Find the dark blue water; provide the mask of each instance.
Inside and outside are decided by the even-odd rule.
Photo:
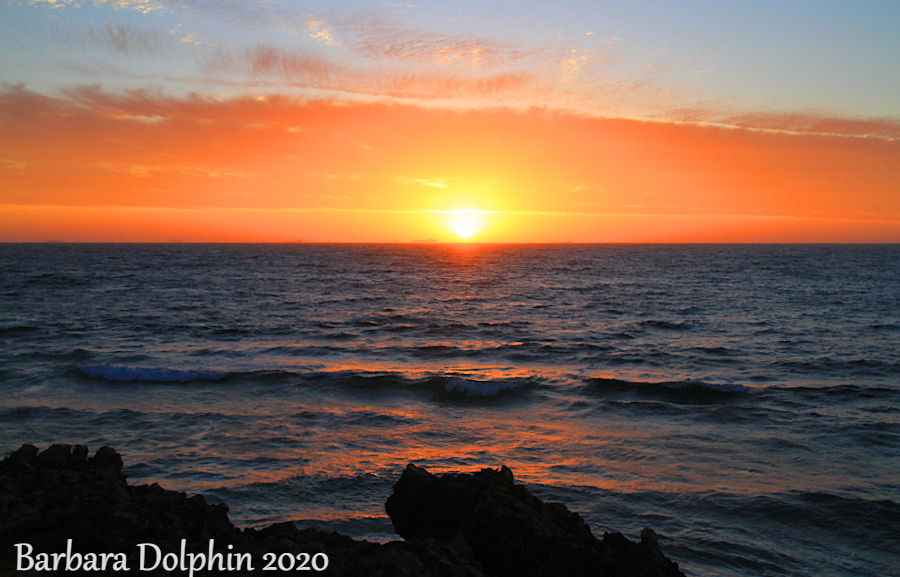
[[[647,525],[661,533],[664,550],[691,575],[899,575],[900,561],[900,246],[894,245],[539,245],[533,246],[295,245],[44,245],[0,245],[0,449],[9,452],[26,442],[112,445],[124,454],[131,482],[153,482],[227,501],[234,521],[249,526],[289,519],[379,541],[394,538],[382,505],[405,464],[412,461],[438,473],[507,465],[542,498],[562,501],[583,515],[596,533],[619,529],[633,538]]]

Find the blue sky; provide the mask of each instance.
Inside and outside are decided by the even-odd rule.
[[[524,73],[540,75],[552,84],[522,102],[593,109],[602,114],[660,114],[662,110],[680,107],[778,112],[809,111],[854,117],[900,116],[900,3],[894,2],[453,2],[384,3],[351,1],[316,4],[288,1],[215,2],[194,0],[8,0],[0,5],[0,81],[47,93],[76,84],[100,84],[111,89],[153,86],[173,93],[238,91],[251,79],[237,70],[202,68],[217,51],[241,52],[261,45],[378,72],[483,76],[493,73]],[[255,88],[299,91],[297,84],[272,77],[256,78]],[[457,51],[466,46],[495,51],[482,63]],[[572,60],[568,76],[557,63],[567,56]],[[390,48],[405,43],[408,53],[391,55]],[[339,94],[344,88],[338,80],[326,88]],[[116,33],[131,44],[117,44],[108,37]],[[439,50],[445,49],[449,58],[439,59]],[[559,92],[576,93],[564,99]]]

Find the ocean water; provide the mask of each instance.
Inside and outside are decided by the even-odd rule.
[[[396,538],[382,506],[404,466],[411,461],[434,472],[464,472],[505,464],[542,499],[561,501],[584,517],[596,534],[619,530],[634,539],[645,525],[659,531],[664,551],[694,576],[900,576],[900,245],[114,245],[0,245],[0,450],[7,454],[23,443],[109,445],[123,453],[131,483],[154,483],[228,502],[234,522],[247,527],[287,520],[380,541]]]

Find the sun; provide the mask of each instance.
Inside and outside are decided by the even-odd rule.
[[[485,224],[485,214],[481,211],[467,209],[445,212],[445,224],[449,230],[462,240],[467,240],[482,230]]]

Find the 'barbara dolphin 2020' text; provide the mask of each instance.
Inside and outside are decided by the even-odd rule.
[[[57,553],[35,553],[32,545],[28,543],[15,544],[17,571],[57,572],[62,571],[130,571],[134,569],[146,571],[188,572],[192,577],[196,571],[252,571],[257,568],[250,553],[233,551],[233,545],[229,544],[225,552],[216,550],[215,539],[209,539],[207,551],[188,552],[186,540],[182,539],[179,552],[164,552],[158,545],[151,543],[137,543],[137,567],[132,567],[135,556],[130,557],[124,552],[110,553],[74,552],[72,539],[68,539],[65,551]],[[305,553],[264,553],[261,570],[282,571],[324,571],[328,565],[328,556],[324,553],[309,554]]]

